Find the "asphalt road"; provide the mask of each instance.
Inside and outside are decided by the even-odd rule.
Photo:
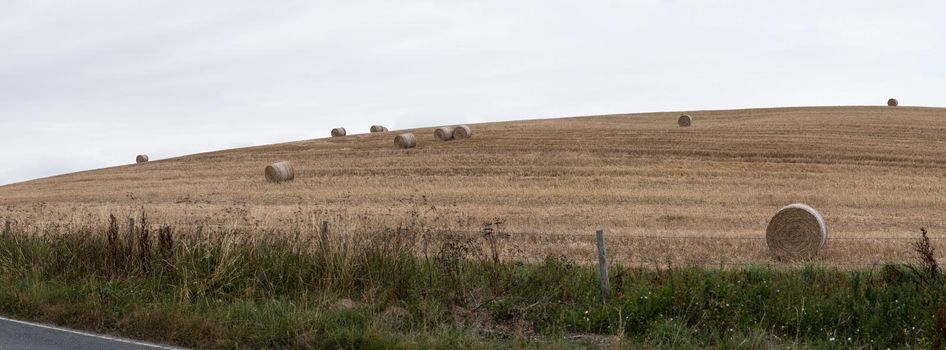
[[[45,325],[21,321],[0,317],[0,350],[58,350],[62,349],[79,350],[140,350],[177,349],[172,347],[141,342],[114,337],[89,333]]]

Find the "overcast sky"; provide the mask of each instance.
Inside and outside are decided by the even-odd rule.
[[[946,2],[938,1],[452,1],[102,1],[0,0],[0,169],[0,184],[133,162],[135,154],[146,153],[155,159],[228,148],[324,137],[337,125],[361,133],[374,123],[403,128],[455,123],[630,112],[810,105],[877,105],[894,96],[906,105],[946,106]]]

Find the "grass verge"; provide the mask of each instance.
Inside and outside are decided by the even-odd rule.
[[[939,347],[946,324],[943,279],[937,268],[894,265],[867,271],[847,271],[815,266],[789,270],[750,266],[729,270],[680,267],[656,270],[616,266],[611,269],[612,302],[605,304],[600,297],[595,269],[555,256],[538,263],[502,262],[496,248],[503,244],[496,222],[487,224],[478,236],[456,236],[442,231],[435,239],[428,239],[433,232],[416,224],[354,232],[347,240],[319,241],[319,235],[268,234],[266,239],[234,232],[174,231],[170,228],[141,225],[128,238],[121,235],[114,220],[108,226],[65,230],[12,228],[4,231],[0,244],[0,313],[7,316],[198,348],[706,348],[814,347],[818,348]]]

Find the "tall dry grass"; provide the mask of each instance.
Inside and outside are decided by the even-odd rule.
[[[946,314],[946,290],[926,231],[914,246],[922,261],[914,267],[890,264],[873,271],[849,271],[813,266],[791,269],[756,267],[722,270],[683,267],[636,269],[617,264],[611,267],[612,300],[602,301],[594,269],[558,255],[528,264],[503,259],[502,251],[511,244],[501,219],[480,223],[474,235],[442,230],[424,220],[419,210],[402,217],[398,226],[375,227],[371,220],[353,230],[330,230],[325,241],[318,225],[299,227],[306,230],[248,232],[195,225],[193,230],[170,226],[140,212],[131,231],[116,217],[89,225],[46,227],[23,221],[12,222],[0,240],[0,312],[18,317],[203,348],[266,347],[423,347],[474,344],[485,347],[609,346],[644,343],[648,347],[726,347],[735,345],[758,347],[821,347],[932,346],[946,340],[941,314]],[[581,339],[595,339],[591,345],[576,342]]]

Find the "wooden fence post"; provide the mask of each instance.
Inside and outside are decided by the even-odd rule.
[[[322,223],[321,240],[321,246],[322,250],[324,250],[328,249],[328,240],[329,222],[327,221],[323,221]]]
[[[602,294],[605,303],[610,303],[611,292],[609,284],[609,279],[605,244],[604,237],[604,230],[597,230],[596,235],[598,255],[599,270]]]
[[[134,248],[135,234],[135,218],[129,218],[128,221],[127,254],[129,257],[133,255]]]

